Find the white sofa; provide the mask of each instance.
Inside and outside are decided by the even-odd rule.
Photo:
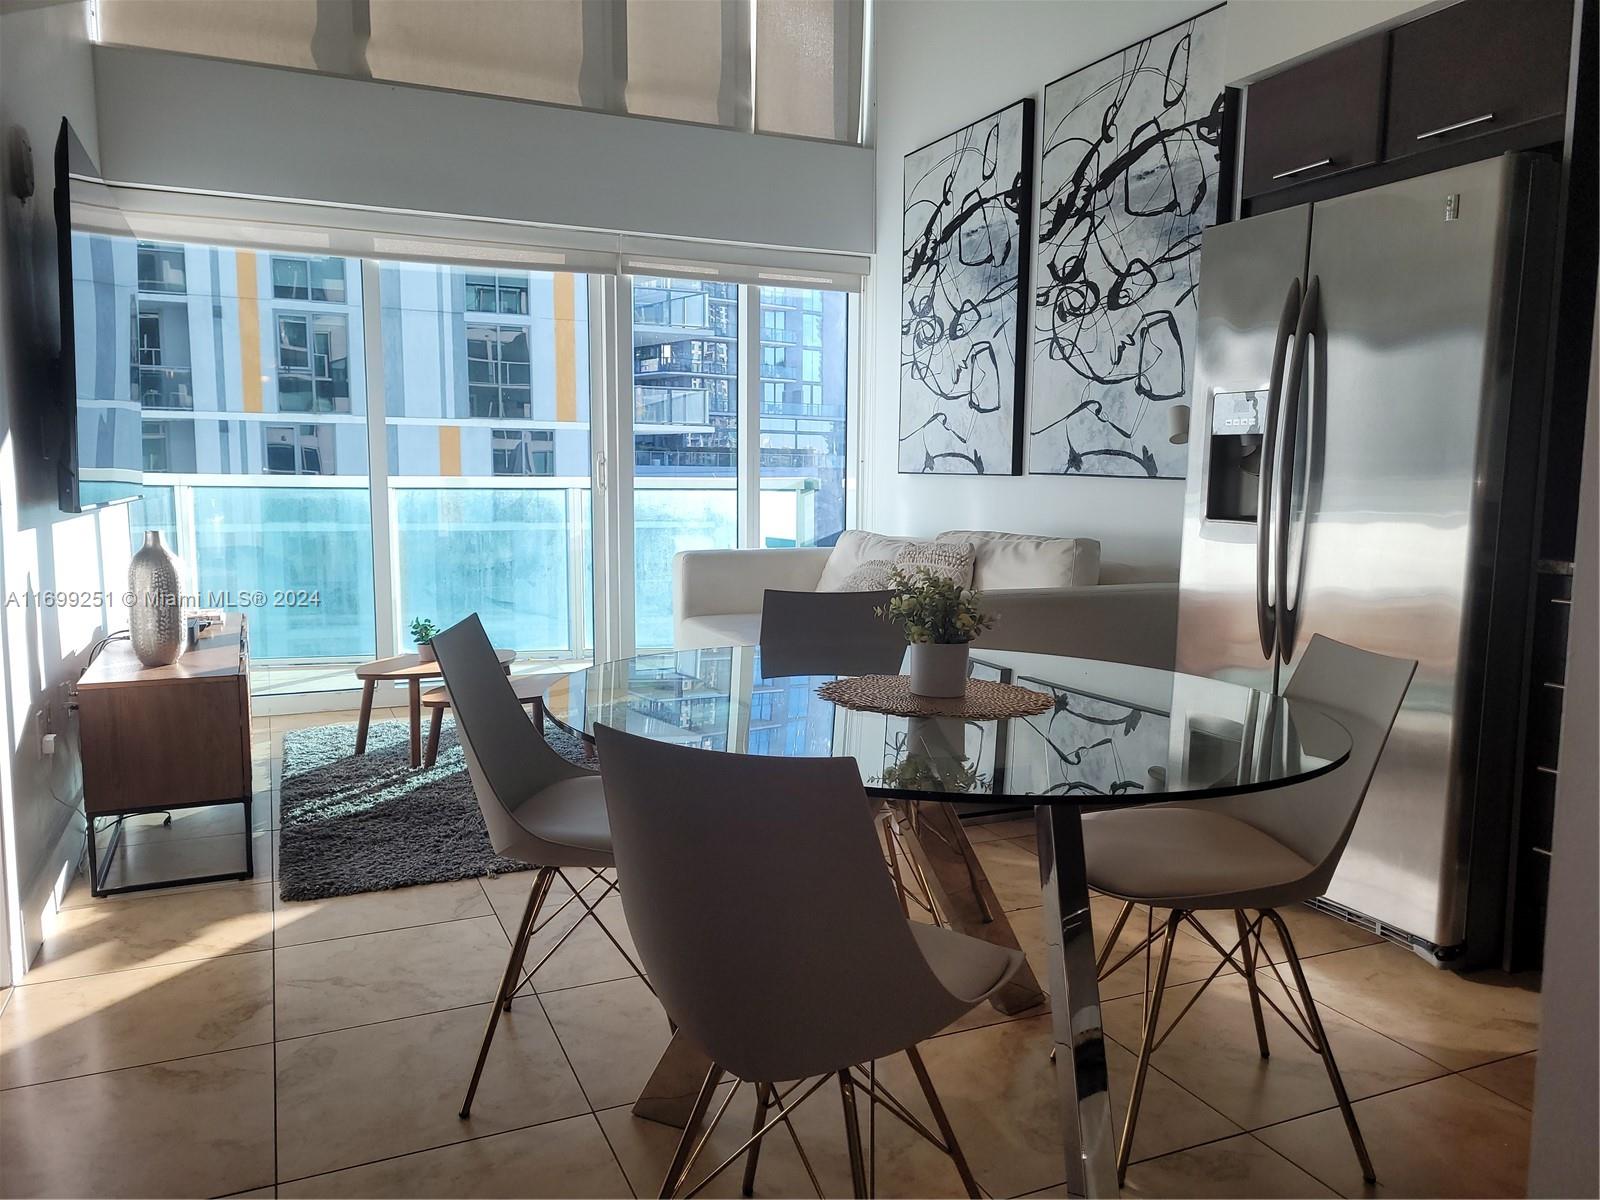
[[[768,589],[790,591],[832,590],[863,561],[892,557],[901,545],[920,540],[967,542],[975,547],[973,587],[981,592],[998,621],[976,644],[990,648],[1071,655],[1165,668],[1174,665],[1178,589],[1175,582],[1101,583],[1100,544],[1092,539],[1047,538],[976,531],[947,531],[932,539],[890,538],[848,530],[833,548],[686,551],[674,560],[675,643],[680,650],[720,645],[753,645],[759,641],[763,595]],[[1106,575],[1124,578],[1125,571],[1108,564]]]

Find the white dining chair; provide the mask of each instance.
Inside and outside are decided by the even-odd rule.
[[[1380,756],[1416,668],[1416,663],[1366,651],[1317,635],[1312,640],[1283,693],[1295,707],[1297,730],[1308,744],[1316,738],[1319,710],[1347,732],[1352,746],[1346,760],[1334,770],[1291,786],[1211,800],[1123,809],[1085,815],[1082,822],[1089,887],[1124,901],[1099,955],[1102,979],[1160,937],[1161,955],[1147,1008],[1137,1065],[1117,1158],[1118,1182],[1125,1178],[1144,1085],[1152,1054],[1194,1004],[1193,996],[1165,1030],[1158,1033],[1162,997],[1178,930],[1187,924],[1223,956],[1201,992],[1226,965],[1245,978],[1261,1057],[1270,1055],[1261,1004],[1271,1007],[1322,1060],[1366,1181],[1375,1182],[1373,1167],[1289,929],[1278,909],[1322,895],[1336,870]],[[1161,930],[1111,964],[1112,948],[1135,905],[1168,910]],[[1239,941],[1225,948],[1194,913],[1233,910]],[[1293,1019],[1260,988],[1261,961],[1268,963],[1297,1019]],[[1292,991],[1261,938],[1267,923],[1275,929],[1294,981]]]
[[[477,802],[495,853],[537,866],[470,1080],[460,1117],[468,1118],[502,1011],[510,1009],[514,996],[584,920],[593,920],[638,974],[643,974],[596,909],[617,884],[600,873],[614,864],[602,776],[569,762],[549,746],[538,722],[530,720],[475,613],[431,639],[449,697]],[[545,926],[538,921],[554,880],[560,876],[572,893],[546,920],[545,925],[573,902],[586,910],[531,968],[523,969],[530,938]],[[591,900],[583,891],[599,879],[603,887]]]
[[[601,725],[595,733],[607,789],[623,905],[636,946],[669,1016],[712,1060],[660,1190],[665,1198],[680,1190],[737,1088],[747,1082],[756,1086],[755,1118],[750,1137],[687,1192],[692,1195],[746,1153],[746,1195],[753,1183],[761,1139],[831,1079],[839,1087],[855,1196],[868,1195],[868,1169],[857,1113],[858,1099],[885,1109],[949,1155],[969,1196],[981,1194],[916,1047],[1005,984],[1022,962],[1022,953],[937,927],[909,922],[901,913],[874,837],[871,812],[854,759],[783,759],[705,751],[650,741]],[[905,1052],[939,1132],[932,1132],[885,1088],[877,1070],[863,1065]],[[724,1073],[738,1080],[703,1134],[700,1128]],[[780,1091],[779,1081],[803,1081]]]

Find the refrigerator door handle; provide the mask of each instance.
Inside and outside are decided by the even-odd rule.
[[[1295,648],[1297,618],[1296,605],[1290,601],[1290,534],[1293,526],[1292,509],[1295,476],[1294,465],[1301,438],[1309,435],[1300,429],[1300,419],[1309,345],[1315,333],[1320,307],[1320,278],[1314,275],[1309,282],[1297,322],[1287,382],[1279,401],[1283,411],[1280,427],[1283,458],[1277,489],[1277,514],[1274,520],[1274,533],[1276,539],[1274,589],[1277,607],[1277,653],[1280,661],[1288,664]],[[1306,469],[1310,470],[1311,464],[1307,455]]]
[[[1275,601],[1269,590],[1272,577],[1270,558],[1272,547],[1276,544],[1272,516],[1273,490],[1272,485],[1282,380],[1289,339],[1301,306],[1301,283],[1296,277],[1288,289],[1276,331],[1266,404],[1265,425],[1261,447],[1258,477],[1256,566],[1256,612],[1261,653],[1269,662],[1274,658],[1277,642],[1277,614]]]

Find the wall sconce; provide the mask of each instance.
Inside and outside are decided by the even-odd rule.
[[[1169,439],[1170,443],[1176,445],[1188,445],[1191,408],[1185,404],[1175,404],[1168,409]]]

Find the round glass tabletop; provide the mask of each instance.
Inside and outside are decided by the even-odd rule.
[[[1037,654],[974,650],[970,676],[1024,686],[1051,696],[1051,707],[1040,715],[996,720],[949,717],[900,717],[846,708],[818,697],[817,688],[838,675],[764,675],[758,647],[720,647],[649,654],[601,664],[561,678],[546,692],[546,712],[558,723],[587,737],[601,723],[654,739],[714,750],[793,757],[854,757],[869,791],[887,796],[1110,806],[1251,792],[1312,778],[1341,764],[1350,752],[1350,736],[1338,722],[1313,706],[1236,683],[1120,664]]]

